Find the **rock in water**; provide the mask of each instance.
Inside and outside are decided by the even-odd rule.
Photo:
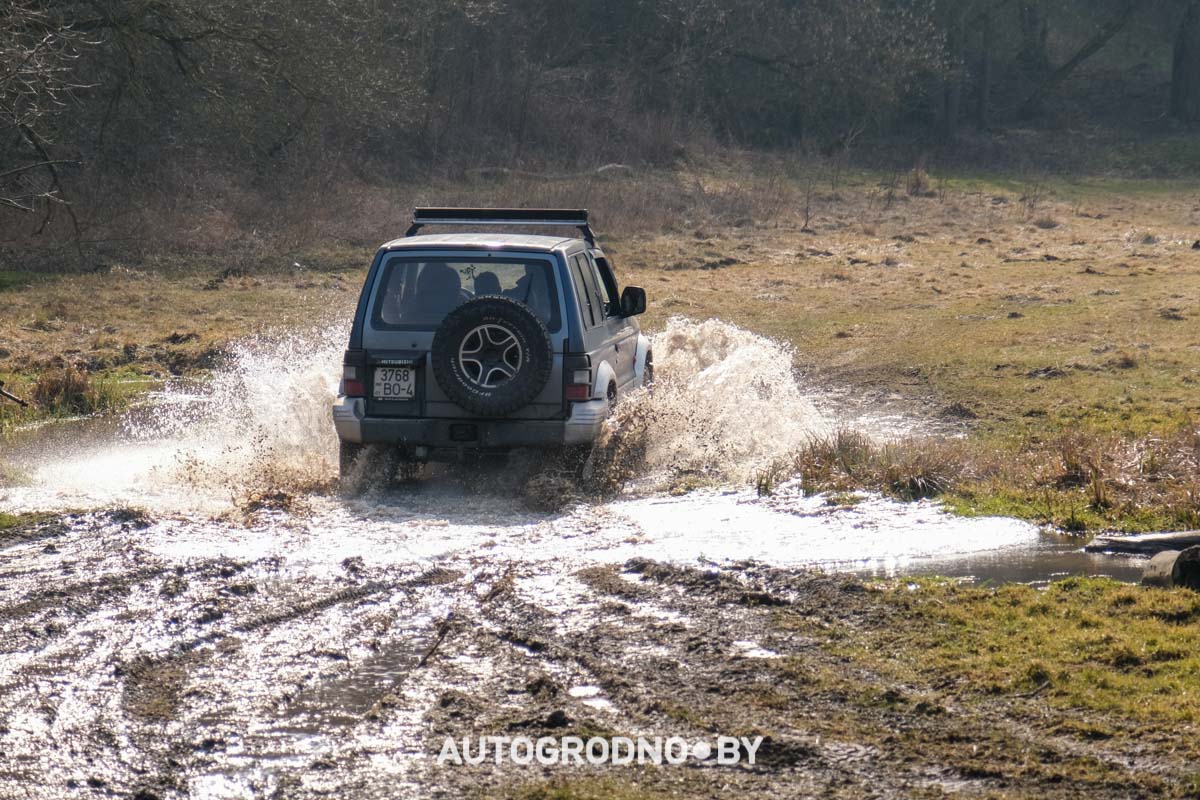
[[[1181,551],[1175,560],[1171,573],[1171,579],[1174,586],[1186,587],[1195,591],[1200,591],[1200,546],[1192,546]]]
[[[1165,550],[1152,557],[1144,568],[1142,580],[1142,585],[1164,588],[1170,588],[1173,584],[1172,572],[1177,558],[1181,552],[1177,550]]]
[[[1143,572],[1142,585],[1166,588],[1182,587],[1200,591],[1200,544],[1181,550],[1165,550],[1156,554],[1147,563]]]

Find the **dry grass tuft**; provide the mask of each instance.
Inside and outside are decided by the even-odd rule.
[[[108,407],[104,393],[98,390],[86,373],[73,366],[68,366],[63,368],[49,370],[41,373],[34,384],[32,391],[32,400],[41,408],[52,413],[87,414],[103,410]]]
[[[969,472],[966,461],[955,443],[933,438],[916,439],[880,444],[855,431],[840,430],[829,436],[814,440],[795,455],[791,471],[800,477],[805,492],[838,491],[859,488],[875,489],[902,500],[911,501],[936,497],[948,491]]]
[[[915,447],[908,443],[884,446],[875,461],[878,480],[889,494],[905,501],[912,501],[939,496],[953,486],[955,479],[961,475],[965,466],[958,453],[944,443]]]
[[[1079,432],[1069,432],[1058,441],[1056,448],[1060,466],[1059,473],[1054,480],[1055,488],[1078,488],[1083,487],[1102,477],[1105,471],[1104,462],[1106,449],[1096,437],[1088,437]]]
[[[806,445],[786,464],[773,466],[756,480],[760,494],[769,494],[783,477],[795,474],[806,494],[871,489],[905,501],[940,498],[962,513],[1018,516],[1072,532],[1103,530],[1168,530],[1200,528],[1200,430],[1188,421],[1169,435],[1145,438],[1071,430],[1051,438],[1028,437],[1004,447],[985,439],[914,438],[880,444],[857,432],[844,430]]]
[[[925,197],[936,196],[937,193],[931,187],[931,180],[923,161],[919,161],[908,176],[906,184],[906,194],[913,197]]]

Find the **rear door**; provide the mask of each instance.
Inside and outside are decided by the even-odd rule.
[[[552,372],[545,388],[531,403],[504,416],[509,419],[549,419],[564,416],[561,362],[567,328],[563,321],[563,299],[554,256],[547,253],[523,253],[494,250],[449,251],[404,249],[385,254],[365,311],[363,342],[367,366],[367,416],[392,417],[462,418],[473,417],[444,394],[431,370],[430,351],[437,328],[447,312],[477,296],[504,295],[528,305],[550,330],[553,353]],[[537,271],[536,291],[525,279],[528,265]],[[439,281],[421,279],[433,271],[442,273]],[[422,297],[422,288],[431,291]]]
[[[433,376],[425,367],[425,358],[430,345],[431,334],[422,329],[421,320],[414,319],[404,329],[391,324],[412,301],[417,283],[426,266],[424,262],[406,257],[400,253],[388,253],[376,278],[367,310],[363,339],[366,363],[366,412],[368,416],[418,417],[424,413],[427,385]]]

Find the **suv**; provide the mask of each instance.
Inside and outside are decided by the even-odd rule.
[[[369,456],[373,472],[431,461],[456,461],[471,453],[503,452],[519,447],[589,448],[618,396],[651,382],[653,368],[650,344],[634,318],[646,310],[645,290],[630,285],[620,291],[609,259],[596,244],[585,210],[417,208],[405,237],[383,244],[374,258],[358,302],[333,418],[340,444],[339,465],[344,478]],[[433,225],[478,226],[565,226],[579,229],[580,237],[479,233],[417,235],[421,227]]]

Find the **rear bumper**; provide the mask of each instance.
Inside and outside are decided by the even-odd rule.
[[[392,443],[435,449],[471,450],[506,449],[521,447],[549,447],[590,443],[598,436],[608,412],[607,399],[571,404],[571,416],[565,420],[456,419],[366,417],[362,399],[339,397],[332,410],[335,428],[340,440],[359,443]]]

